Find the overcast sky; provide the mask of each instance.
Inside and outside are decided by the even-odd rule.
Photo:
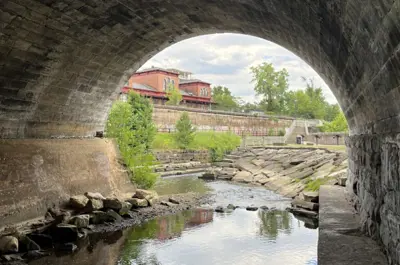
[[[228,87],[234,95],[239,97],[248,102],[252,102],[257,101],[251,80],[250,67],[266,62],[272,62],[275,68],[279,70],[283,68],[287,69],[289,73],[289,89],[293,90],[302,89],[306,86],[300,77],[314,78],[315,85],[322,87],[327,100],[331,103],[336,103],[336,99],[326,84],[313,69],[296,55],[278,45],[260,38],[238,34],[211,34],[197,37],[185,40],[175,44],[167,48],[156,55],[144,64],[141,69],[148,68],[152,66],[166,68],[175,68],[195,73],[193,77],[211,83],[213,86],[220,85]]]

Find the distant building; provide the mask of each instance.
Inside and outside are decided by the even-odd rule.
[[[165,69],[154,67],[133,73],[126,86],[121,89],[121,100],[126,100],[127,93],[131,90],[151,99],[154,104],[164,105],[168,100],[166,92],[169,86],[171,85],[179,89],[183,97],[181,105],[188,107],[206,109],[210,108],[211,104],[213,104],[211,97],[211,88],[209,83],[196,79],[191,79],[192,73],[178,70],[176,69]]]

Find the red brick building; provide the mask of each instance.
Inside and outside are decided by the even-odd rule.
[[[166,93],[168,89],[171,85],[178,89],[182,95],[182,100],[181,105],[188,107],[207,109],[213,104],[211,97],[211,88],[209,83],[196,79],[189,79],[192,73],[180,71],[175,69],[165,69],[152,67],[135,73],[132,75],[125,87],[122,88],[121,95],[121,99],[125,101],[128,91],[132,90],[151,99],[154,104],[164,105],[168,100]]]

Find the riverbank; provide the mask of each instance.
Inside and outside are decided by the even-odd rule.
[[[3,255],[0,258],[0,264],[10,264],[17,265],[27,264],[33,260],[38,259],[56,253],[61,253],[66,254],[75,252],[80,244],[88,238],[96,234],[110,233],[123,230],[141,224],[157,217],[174,214],[200,206],[211,202],[211,198],[209,194],[202,194],[194,192],[189,192],[184,194],[178,194],[149,197],[147,206],[135,206],[129,205],[130,203],[141,202],[148,199],[139,199],[137,195],[129,196],[136,198],[129,199],[124,194],[125,200],[113,198],[109,199],[105,198],[101,199],[101,194],[91,193],[85,194],[88,200],[86,204],[96,205],[102,201],[102,206],[98,206],[99,209],[93,210],[89,213],[85,210],[80,210],[69,207],[60,209],[53,208],[48,211],[45,218],[25,223],[18,226],[9,226],[2,231],[0,239],[0,246]],[[125,211],[115,209],[117,204],[127,205],[132,208]],[[81,195],[79,200],[87,201]],[[78,200],[77,196],[72,197]]]

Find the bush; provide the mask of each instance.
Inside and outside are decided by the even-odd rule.
[[[150,148],[154,139],[156,131],[152,118],[152,107],[149,101],[136,93],[133,92],[129,93],[127,102],[116,102],[112,107],[106,127],[106,137],[115,138],[117,141],[121,155],[125,163],[131,174],[131,180],[141,188],[150,188],[155,182],[158,176],[153,171],[151,167],[155,164],[155,157],[150,153]]]
[[[274,136],[275,134],[275,132],[273,128],[270,128],[268,131],[268,136]]]
[[[279,137],[280,136],[284,136],[285,135],[285,131],[282,129],[281,128],[278,132]]]
[[[195,135],[195,131],[196,131],[192,124],[188,114],[187,112],[184,112],[179,119],[176,124],[176,131],[174,135],[177,146],[181,149],[188,149],[190,145],[193,141]]]

